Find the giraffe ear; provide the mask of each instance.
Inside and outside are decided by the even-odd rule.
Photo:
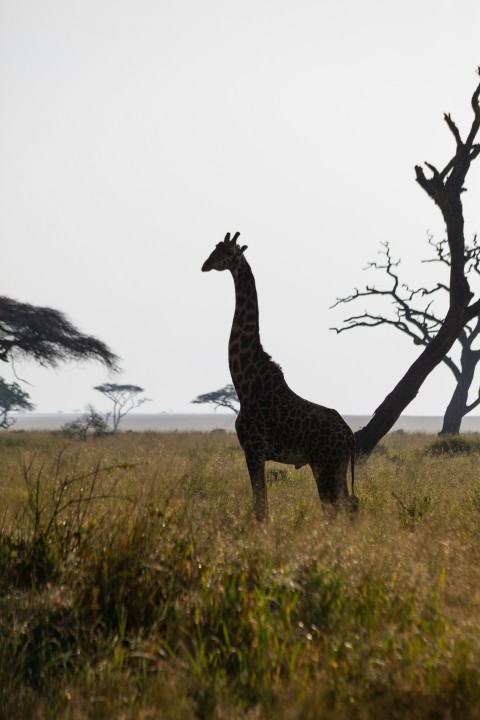
[[[243,255],[244,251],[249,247],[245,245],[241,247],[240,251]]]

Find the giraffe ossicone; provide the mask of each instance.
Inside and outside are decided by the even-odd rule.
[[[258,303],[254,275],[243,253],[248,247],[238,245],[239,231],[232,237],[228,232],[223,242],[218,243],[202,267],[202,271],[230,271],[234,280],[236,304],[229,342],[229,365],[233,383],[240,401],[240,411],[236,420],[236,431],[244,453],[253,491],[256,518],[261,521],[268,517],[268,508],[265,475],[265,462],[271,460],[293,465],[298,468],[308,464],[312,470],[323,506],[338,508],[342,506],[351,511],[358,510],[358,499],[354,493],[355,440],[351,429],[336,410],[324,407],[301,398],[289,388],[279,365],[264,351],[260,341]],[[352,493],[348,493],[347,478],[349,467],[351,471]]]

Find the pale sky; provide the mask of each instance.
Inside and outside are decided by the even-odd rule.
[[[380,242],[388,240],[406,278],[412,285],[439,277],[440,267],[419,264],[428,254],[426,230],[441,235],[443,228],[438,209],[415,182],[414,165],[426,160],[442,167],[453,152],[453,139],[442,117],[449,111],[464,134],[472,119],[470,100],[478,79],[480,11],[479,0],[362,0],[81,0],[0,0],[0,234],[2,242],[1,293],[22,301],[61,309],[81,329],[102,339],[120,356],[124,374],[110,378],[99,363],[68,364],[51,371],[23,361],[16,369],[39,412],[71,411],[92,402],[103,410],[102,397],[91,388],[107,380],[140,384],[152,400],[142,411],[206,412],[208,408],[189,403],[195,396],[229,383],[227,345],[234,305],[233,281],[229,273],[200,273],[201,265],[227,231],[240,231],[258,286],[262,345],[283,368],[290,387],[304,397],[347,414],[372,414],[420,351],[393,329],[355,330],[338,336],[328,329],[368,303],[329,310],[335,299],[372,280],[361,268],[376,258]],[[454,386],[450,370],[439,367],[407,410],[408,414],[442,415]],[[480,230],[480,163],[470,173],[464,198],[467,239]],[[14,377],[7,366],[0,371],[9,381]]]

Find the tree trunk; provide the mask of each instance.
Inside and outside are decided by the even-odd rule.
[[[459,434],[463,417],[469,412],[468,399],[469,392],[474,376],[479,357],[479,353],[472,350],[470,345],[463,347],[461,359],[461,374],[456,386],[454,392],[445,412],[443,420],[443,425],[439,435],[455,434]]]
[[[461,423],[463,418],[466,413],[467,397],[463,387],[459,384],[457,385],[444,415],[442,428],[439,434],[440,436],[447,435],[456,435],[460,433]]]
[[[393,390],[375,411],[372,418],[366,426],[355,433],[357,454],[368,454],[389,431],[398,419],[403,411],[416,396],[424,381],[436,366],[440,363],[456,341],[465,323],[464,312],[459,309],[455,311],[450,310],[441,329],[432,341],[421,354]]]

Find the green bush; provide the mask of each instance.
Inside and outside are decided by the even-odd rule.
[[[450,455],[457,455],[468,454],[480,451],[480,441],[470,440],[460,436],[446,436],[437,440],[427,447],[427,452],[429,455],[436,456],[445,454]]]

